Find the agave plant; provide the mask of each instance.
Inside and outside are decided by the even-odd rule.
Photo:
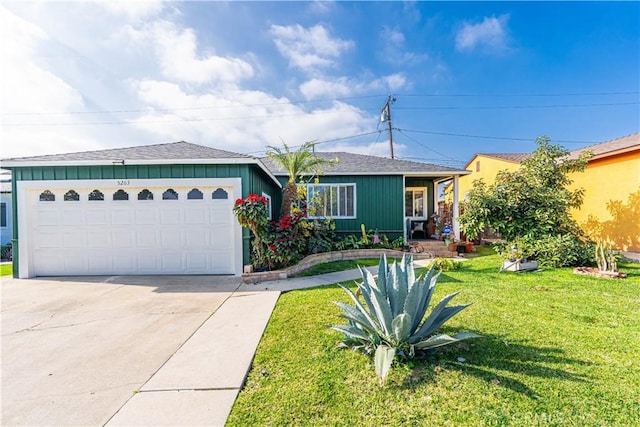
[[[473,333],[461,333],[451,336],[443,334],[432,335],[439,327],[470,304],[447,307],[448,303],[458,292],[446,296],[425,316],[435,289],[439,273],[435,275],[433,265],[426,274],[416,280],[412,257],[403,257],[401,261],[387,265],[386,255],[382,255],[380,259],[377,284],[369,270],[360,267],[363,281],[357,284],[362,300],[351,290],[341,285],[353,300],[354,306],[340,301],[336,303],[344,312],[339,316],[348,320],[347,325],[335,325],[331,328],[344,334],[343,346],[361,350],[367,354],[374,353],[375,369],[383,385],[393,362],[396,356],[407,359],[413,357],[416,353],[479,336]]]

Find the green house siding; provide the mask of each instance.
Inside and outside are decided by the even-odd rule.
[[[277,185],[262,169],[252,164],[228,164],[223,165],[209,164],[197,164],[175,165],[166,165],[116,165],[94,166],[65,166],[43,167],[18,167],[12,168],[13,184],[14,189],[13,194],[14,236],[17,236],[17,193],[15,189],[17,181],[62,180],[113,179],[148,179],[181,178],[242,178],[242,196],[245,197],[249,194],[271,194],[274,207],[280,205],[281,190]],[[244,265],[250,263],[250,236],[248,230],[243,229],[243,259]],[[18,275],[17,256],[17,249],[18,241],[14,239],[14,278]]]
[[[342,233],[360,233],[362,223],[369,230],[377,229],[380,233],[401,235],[403,231],[404,211],[403,177],[399,175],[381,176],[343,175],[345,176],[321,176],[318,181],[323,184],[334,183],[346,184],[355,183],[356,187],[356,219],[335,219],[336,231]],[[284,185],[288,177],[278,177],[279,181]]]
[[[434,184],[433,179],[412,177],[406,177],[406,187],[427,187],[427,216],[433,215],[434,211]]]

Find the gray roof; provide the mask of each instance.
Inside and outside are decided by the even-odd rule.
[[[469,172],[462,170],[433,164],[380,157],[343,152],[315,152],[317,156],[327,160],[339,159],[339,161],[321,168],[324,175],[360,175],[365,174],[376,175],[393,174],[391,175],[406,174],[465,174]],[[266,156],[260,159],[265,165],[274,175],[279,176],[286,175],[286,171],[277,165]]]
[[[20,162],[28,163],[33,162],[66,161],[64,162],[79,161],[101,161],[124,160],[158,160],[163,159],[167,160],[194,159],[236,159],[241,158],[252,159],[247,155],[212,148],[182,141],[178,142],[132,147],[91,151],[72,153],[37,156],[17,158],[3,159],[3,161]]]
[[[533,154],[529,153],[478,153],[478,155],[481,155],[494,158],[500,159],[517,163],[519,163],[528,158]]]
[[[582,153],[586,151],[592,151],[594,158],[603,157],[628,151],[636,150],[640,150],[640,132],[622,137],[586,147],[574,150],[570,153],[570,158],[577,158]]]

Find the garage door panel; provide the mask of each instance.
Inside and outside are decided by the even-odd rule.
[[[129,200],[112,200],[119,188],[96,185],[91,186],[105,194],[104,200],[88,200],[88,190],[77,190],[80,201],[68,201],[40,202],[37,197],[43,190],[39,188],[29,199],[32,210],[29,214],[30,227],[29,236],[30,256],[33,260],[33,270],[36,275],[115,274],[233,274],[236,253],[235,230],[237,224],[232,213],[232,205],[228,200],[212,199],[211,194],[217,188],[203,185],[191,186],[187,189],[174,186],[179,195],[178,199],[163,200],[161,186],[149,186],[155,200],[137,200],[137,196],[144,188],[128,187]],[[197,187],[203,194],[205,198],[194,200],[187,199],[187,193]]]
[[[118,208],[111,211],[111,223],[114,225],[129,225],[133,224],[133,213],[130,208]]]
[[[62,210],[61,215],[61,225],[72,226],[84,225],[86,222],[84,213],[81,208],[73,206],[72,208],[66,207]],[[77,205],[77,202],[73,203]]]
[[[86,224],[96,226],[105,226],[109,224],[109,212],[104,209],[87,209],[86,218]]]
[[[133,237],[132,231],[128,229],[124,229],[120,228],[112,231],[112,243],[114,248],[129,248],[133,247]]]
[[[111,237],[111,231],[107,228],[98,229],[90,230],[87,239],[87,248],[97,248],[108,249],[114,246]]]
[[[163,208],[160,212],[160,224],[170,226],[172,225],[177,226],[183,223],[182,215],[182,210],[177,208],[169,209]]]
[[[149,206],[142,209],[135,209],[135,225],[157,225],[158,221],[157,215],[157,211],[160,207]],[[144,201],[140,203],[150,203]]]
[[[59,225],[60,221],[60,210],[56,209],[42,209],[37,211],[36,216],[36,220],[38,225],[45,226],[55,226]]]
[[[62,244],[64,248],[69,248],[73,249],[80,248],[86,248],[86,241],[84,233],[80,232],[76,229],[67,232],[63,233]]]

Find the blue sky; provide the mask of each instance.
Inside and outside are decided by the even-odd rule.
[[[320,141],[317,149],[389,156],[386,123],[380,123],[380,112],[389,94],[397,100],[391,105],[395,157],[459,166],[467,162],[476,152],[527,152],[535,148],[534,138],[544,134],[571,150],[640,131],[640,2],[99,2],[3,2],[0,8],[2,32],[2,158],[172,142],[180,140],[253,155],[263,155],[267,146],[285,142],[293,147],[309,140]]]

